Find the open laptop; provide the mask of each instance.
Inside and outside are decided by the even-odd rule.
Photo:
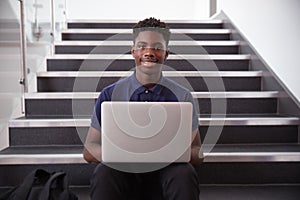
[[[101,139],[102,145],[102,161],[108,163],[160,163],[183,162],[190,162],[191,147],[190,149],[192,133],[192,104],[188,102],[103,102],[101,105],[101,129],[102,134]]]

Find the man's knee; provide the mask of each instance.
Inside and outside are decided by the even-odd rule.
[[[96,167],[93,174],[92,178],[96,177],[111,176],[109,175],[114,173],[114,169],[111,168],[101,163],[99,163]]]
[[[166,170],[173,176],[185,178],[183,177],[197,177],[197,174],[194,168],[191,164],[187,163],[185,164],[174,164],[170,165],[170,167]]]

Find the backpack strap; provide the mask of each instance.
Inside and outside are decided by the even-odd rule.
[[[27,199],[30,192],[34,184],[42,184],[45,182],[46,182],[50,175],[51,174],[42,169],[36,169],[26,176],[22,183],[13,191],[12,196],[13,194],[12,199],[17,199],[15,200],[23,199]]]

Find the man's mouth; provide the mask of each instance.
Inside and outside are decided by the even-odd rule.
[[[143,66],[150,66],[148,67],[153,66],[158,64],[158,61],[156,60],[142,60],[141,63]]]

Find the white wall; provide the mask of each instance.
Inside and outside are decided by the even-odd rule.
[[[291,91],[296,98],[300,101],[300,77],[300,63],[299,59],[300,53],[300,25],[299,21],[300,17],[300,0],[252,0],[217,0],[218,11],[223,10],[242,33],[250,42],[282,81]]]
[[[170,1],[160,0],[153,0],[149,1],[141,0],[107,0],[103,1],[95,0],[67,0],[67,19],[91,19],[106,20],[104,19],[113,20],[140,20],[151,16],[165,20],[197,20],[207,18],[209,17],[209,0],[174,0]]]

